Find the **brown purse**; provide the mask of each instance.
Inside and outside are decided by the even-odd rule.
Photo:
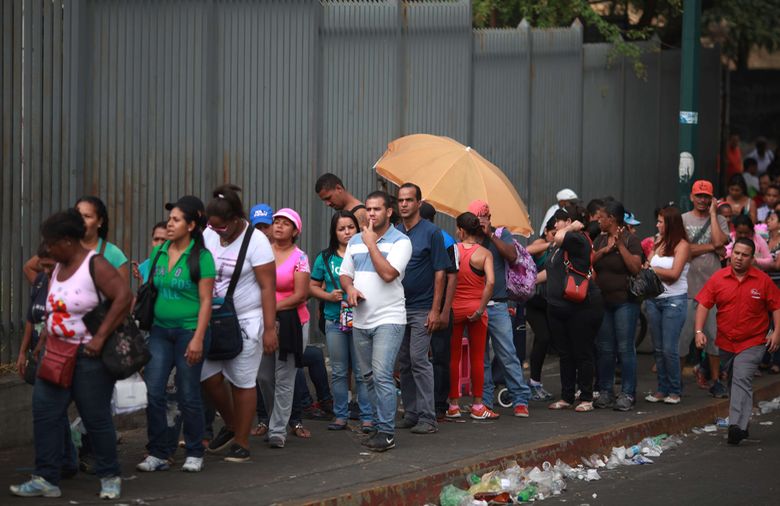
[[[49,336],[46,341],[43,356],[40,361],[37,373],[37,378],[45,380],[53,384],[67,389],[71,386],[77,358],[77,354],[80,344],[76,344],[70,343],[56,336]]]

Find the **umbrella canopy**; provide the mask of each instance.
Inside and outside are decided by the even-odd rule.
[[[399,138],[389,143],[387,150],[374,166],[378,174],[399,186],[407,182],[412,182],[421,188],[424,200],[430,203],[438,210],[454,217],[466,211],[470,202],[479,198],[490,205],[492,226],[506,226],[511,232],[528,237],[533,232],[526,207],[513,185],[500,169],[473,150],[450,138],[425,134],[415,134]]]

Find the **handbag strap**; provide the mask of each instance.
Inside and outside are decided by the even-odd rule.
[[[149,272],[147,279],[146,284],[153,284],[153,280],[157,262],[161,254],[162,250],[162,244],[156,254],[151,264]]]
[[[323,258],[323,262],[325,266],[325,269],[330,278],[335,290],[340,286],[336,281],[334,276],[329,266],[329,261],[330,255],[326,255],[327,250],[323,250],[322,254]]]
[[[99,304],[102,303],[103,300],[101,296],[101,293],[96,283],[94,271],[94,260],[97,255],[92,255],[89,260],[89,273],[92,280],[95,291],[97,295]]]
[[[231,300],[235,289],[238,283],[246,256],[248,248],[254,228],[247,222],[247,231],[245,232],[243,241],[241,245],[235,268],[233,272],[229,286],[225,296],[225,301]]]
[[[583,233],[587,240],[590,246],[591,253],[589,256],[589,263],[588,272],[584,273],[574,268],[569,259],[568,251],[564,250],[564,266],[567,272],[573,272],[588,279],[592,277],[593,273],[592,269],[593,257],[593,242],[588,234]]]

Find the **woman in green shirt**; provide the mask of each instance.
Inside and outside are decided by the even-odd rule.
[[[148,456],[136,466],[139,471],[160,471],[169,469],[168,459],[172,450],[168,442],[167,403],[166,389],[168,378],[174,366],[177,370],[176,379],[178,405],[181,412],[187,457],[181,470],[189,472],[202,471],[204,448],[202,442],[204,430],[204,417],[200,383],[202,361],[209,344],[208,326],[211,314],[215,267],[212,255],[204,246],[202,232],[205,220],[202,202],[195,197],[187,196],[165,206],[171,212],[167,223],[168,241],[152,250],[152,258],[160,252],[154,272],[150,274],[158,291],[154,309],[154,320],[149,339],[149,346],[152,357],[144,370],[144,378],[147,385],[148,397],[147,418]]]

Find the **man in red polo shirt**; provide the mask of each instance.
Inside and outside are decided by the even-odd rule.
[[[717,271],[706,283],[695,299],[699,304],[696,313],[695,326],[697,348],[703,348],[708,341],[703,329],[709,310],[717,305],[717,333],[716,344],[720,350],[721,362],[729,373],[730,395],[728,444],[737,444],[748,436],[748,424],[753,405],[752,388],[753,377],[766,351],[773,352],[780,348],[780,291],[766,274],[753,266],[755,246],[752,240],[741,238],[736,240],[732,253],[730,266]],[[769,336],[768,312],[772,313],[775,328]]]

